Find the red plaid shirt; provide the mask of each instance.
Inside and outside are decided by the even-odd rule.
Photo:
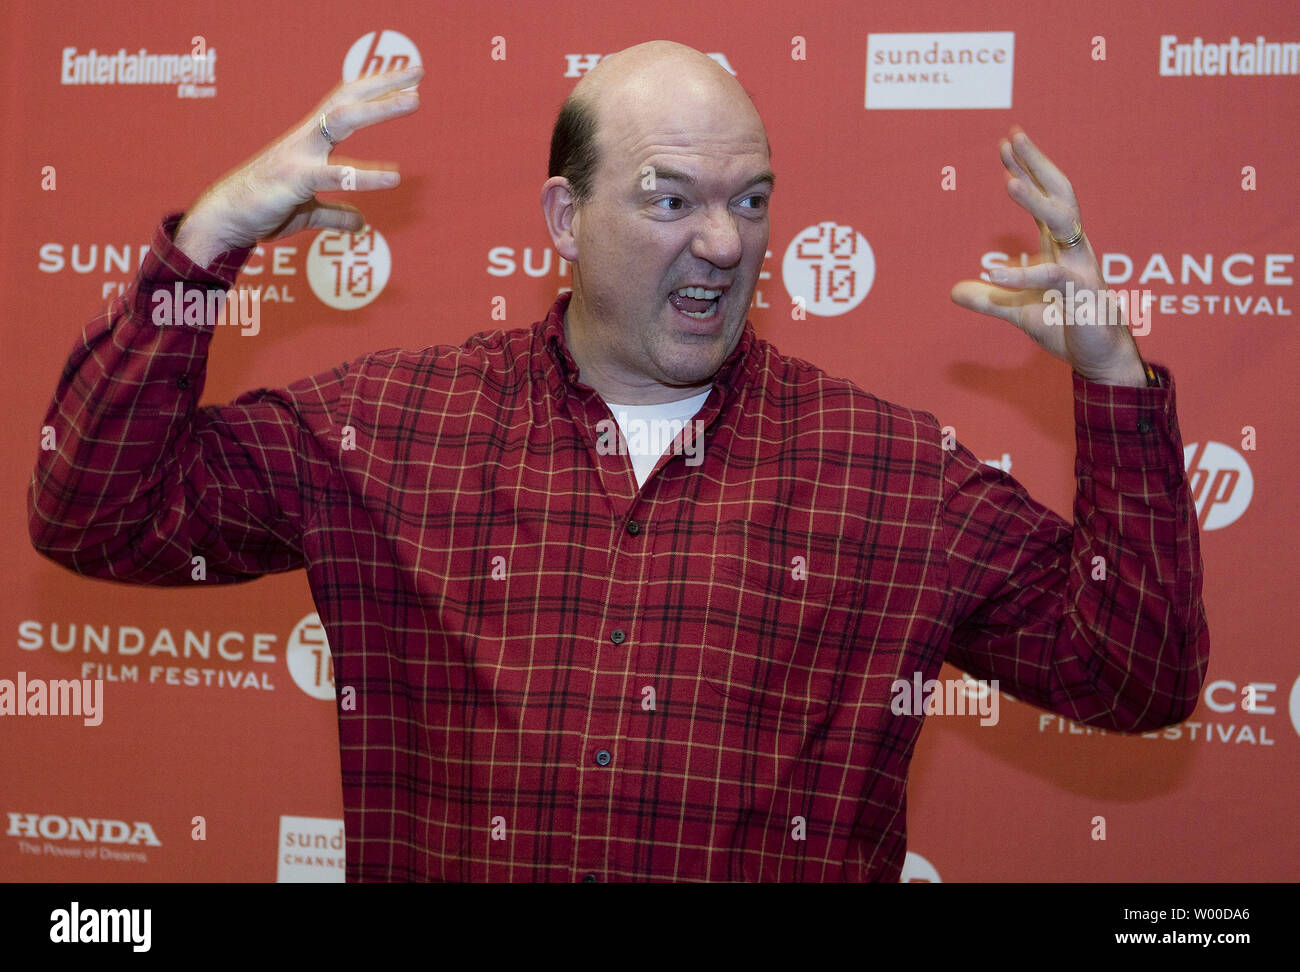
[[[696,418],[705,424],[702,464],[670,451],[638,490],[629,458],[596,442],[612,415],[596,391],[579,382],[562,334],[566,295],[532,328],[473,337],[462,346],[380,351],[278,390],[256,390],[227,405],[198,407],[212,328],[154,326],[149,295],[159,286],[230,287],[247,251],[226,254],[205,272],[171,245],[176,216],[165,221],[135,283],[83,332],[45,420],[57,429],[58,450],[41,454],[30,494],[31,536],[45,554],[79,573],[135,583],[189,585],[192,556],[206,556],[209,579],[232,582],[304,567],[333,652],[336,684],[356,688],[357,709],[339,712],[349,880],[898,880],[904,857],[907,768],[925,717],[891,712],[893,681],[936,678],[945,659],[1032,704],[1108,731],[1141,732],[1186,719],[1195,705],[1208,657],[1196,515],[1186,479],[1169,372],[1163,388],[1110,387],[1074,378],[1077,441],[1075,527],[1031,499],[1011,477],[944,443],[935,417],[888,403],[777,351],[748,326]],[[1105,557],[1105,580],[1092,580],[1094,556]]]

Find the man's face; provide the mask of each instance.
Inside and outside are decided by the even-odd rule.
[[[739,340],[768,244],[771,178],[765,133],[751,105],[738,106],[733,95],[706,91],[668,105],[663,98],[641,90],[597,106],[599,158],[591,198],[577,209],[573,224],[579,257],[574,272],[587,328],[609,368],[631,386],[663,385],[688,387],[706,384]]]

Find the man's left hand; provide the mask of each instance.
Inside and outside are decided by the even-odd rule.
[[[1039,229],[1041,262],[1025,267],[1008,267],[989,271],[993,284],[972,280],[957,283],[951,293],[952,300],[961,306],[1010,321],[1054,355],[1068,362],[1085,379],[1108,384],[1146,386],[1145,370],[1122,311],[1104,282],[1099,264],[1086,235],[1072,246],[1062,245],[1083,231],[1079,208],[1070,182],[1019,127],[1013,127],[1011,137],[1000,142],[1001,159],[1009,174],[1006,191],[1033,217]]]

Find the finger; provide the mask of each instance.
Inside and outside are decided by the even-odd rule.
[[[419,107],[419,95],[414,92],[399,92],[374,100],[336,106],[325,111],[326,125],[335,143],[341,142],[362,128],[409,114]]]
[[[1075,220],[1074,209],[1055,197],[1046,195],[1031,181],[1017,177],[1012,177],[1007,181],[1006,188],[1008,193],[1014,201],[1028,212],[1040,225],[1040,239],[1044,223],[1049,230],[1060,238],[1067,238],[1072,234]]]
[[[1072,272],[1058,263],[1052,261],[1023,267],[1007,267],[991,269],[988,275],[993,283],[1005,288],[1028,289],[1040,291],[1051,289],[1063,290],[1068,281],[1073,281],[1076,290],[1082,290],[1081,280]]]
[[[394,169],[370,168],[364,169],[350,165],[337,163],[313,168],[307,177],[305,182],[312,193],[331,191],[368,191],[380,189],[392,188],[400,183],[400,174]]]
[[[1048,194],[1056,195],[1073,202],[1072,186],[1064,175],[1029,138],[1023,130],[1016,129],[1010,141],[1018,162]]]
[[[1055,255],[1054,244],[1051,232],[1046,223],[1040,219],[1034,218],[1039,231],[1040,247],[1040,254],[1042,262],[1049,262],[1053,260]]]
[[[1000,142],[999,149],[1001,158],[1010,178],[1015,178],[1027,183],[1031,183],[1041,191],[1041,189],[1029,174],[1024,170],[1016,159],[1009,142],[1005,139]],[[1040,247],[1040,256],[1043,261],[1052,260],[1054,255],[1051,233],[1045,222],[1041,218],[1034,216],[1034,220],[1039,231]]]
[[[1022,166],[1016,157],[1009,140],[1003,139],[999,144],[999,149],[1001,160],[1012,177],[1019,178],[1038,186],[1033,178]]]
[[[415,84],[424,77],[424,68],[418,65],[402,69],[363,77],[341,86],[332,94],[331,98],[346,103],[370,100]]]
[[[364,216],[358,208],[346,204],[327,202],[314,202],[307,205],[308,218],[307,229],[329,229],[356,232],[363,228],[365,224]]]
[[[993,286],[982,281],[969,280],[960,282],[953,287],[950,296],[954,303],[980,313],[1000,318],[1021,327],[1027,307],[1032,309],[1032,305],[1041,305],[1042,301],[1036,292],[1021,290],[1010,290]]]

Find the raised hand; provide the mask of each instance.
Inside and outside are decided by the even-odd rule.
[[[315,193],[344,189],[369,190],[395,187],[401,179],[396,171],[375,166],[330,164],[329,156],[334,146],[364,127],[412,113],[419,104],[418,94],[399,90],[417,83],[424,73],[418,66],[340,84],[302,121],[246,163],[209,187],[189,210],[176,232],[175,244],[196,263],[205,267],[217,254],[264,240],[278,239],[306,229],[361,230],[365,218],[355,206],[316,200]]]
[[[1079,208],[1070,182],[1018,127],[1013,127],[1011,138],[1000,141],[1000,155],[1009,175],[1006,191],[1034,218],[1039,230],[1041,262],[1030,266],[990,270],[989,277],[996,286],[977,280],[961,281],[952,288],[951,299],[962,306],[1012,322],[1052,354],[1066,361],[1085,378],[1110,384],[1146,385],[1146,376],[1134,339],[1103,278],[1099,263],[1082,228]]]

